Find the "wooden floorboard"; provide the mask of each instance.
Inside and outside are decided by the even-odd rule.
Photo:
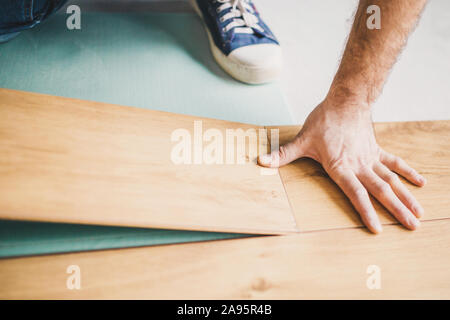
[[[408,231],[398,226],[386,226],[380,235],[371,235],[363,228],[354,228],[280,236],[271,236],[245,239],[115,250],[8,259],[0,260],[0,298],[16,298],[97,299],[110,298],[117,299],[273,299],[345,299],[450,299],[450,219],[435,221],[425,221],[417,231]],[[68,290],[65,284],[69,275],[65,272],[69,265],[79,265],[81,274],[81,290]],[[370,267],[379,269],[380,289],[368,289],[367,282],[373,271]]]
[[[226,142],[227,130],[253,130],[257,135],[262,127],[230,122],[107,104],[4,89],[0,89],[0,218],[9,219],[157,228],[264,234],[280,234],[298,231],[279,175],[262,175],[255,161],[257,154],[251,152],[251,147],[257,148],[258,140],[235,139],[234,144]],[[208,144],[201,146],[203,135],[209,129],[215,129],[222,139],[223,162],[227,163],[224,148],[234,149],[235,161],[231,164],[206,164],[202,156]],[[171,141],[172,134],[178,129],[186,131],[190,138],[191,164],[174,164],[171,155],[179,141]],[[199,142],[194,130],[194,123],[200,121]],[[195,164],[195,151],[199,150],[201,164]],[[239,147],[244,150],[240,158],[243,164],[236,161]]]

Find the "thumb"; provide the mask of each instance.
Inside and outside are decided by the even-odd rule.
[[[264,167],[268,167],[275,168],[283,166],[305,155],[302,150],[302,146],[301,139],[297,138],[282,146],[280,146],[278,150],[273,151],[269,154],[265,154],[258,157],[258,164]]]

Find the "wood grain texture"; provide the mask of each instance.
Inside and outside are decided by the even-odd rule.
[[[247,233],[277,234],[297,231],[279,175],[262,175],[253,158],[243,164],[225,165],[175,165],[171,160],[171,151],[176,142],[171,142],[171,133],[178,128],[188,129],[193,140],[194,120],[203,120],[203,132],[210,128],[216,128],[225,136],[225,129],[258,129],[259,127],[237,123],[193,117],[168,113],[10,90],[0,88],[0,218],[9,219],[125,226]]]
[[[274,236],[191,244],[184,244],[145,248],[127,249],[0,260],[0,299],[24,298],[39,299],[215,299],[347,299],[450,299],[450,219],[437,221],[425,221],[417,231],[408,231],[398,226],[386,226],[382,234],[376,236],[369,234],[364,228],[355,228],[295,234],[286,236]],[[68,277],[66,270],[69,265],[79,265],[81,272],[81,290],[68,290],[65,285]],[[367,268],[371,265],[379,266],[381,273],[381,289],[369,290],[366,284],[368,277]]]
[[[387,151],[401,157],[406,161],[427,179],[427,186],[419,188],[404,180],[403,181],[425,209],[425,216],[420,220],[430,220],[450,217],[450,121],[427,121],[423,122],[376,123],[375,128],[377,139],[381,147]],[[295,215],[300,231],[307,231],[361,226],[362,223],[358,214],[353,208],[349,201],[334,182],[330,179],[319,163],[307,158],[295,161],[279,170]],[[280,144],[286,143],[296,135],[301,127],[296,126],[279,127]],[[376,200],[371,199],[378,213],[383,224],[392,224],[397,222]]]

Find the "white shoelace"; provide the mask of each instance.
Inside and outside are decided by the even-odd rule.
[[[248,0],[215,0],[221,4],[217,9],[217,13],[220,13],[225,10],[231,8],[231,10],[222,16],[219,20],[223,22],[231,20],[223,29],[223,32],[227,32],[234,28],[234,33],[245,33],[252,34],[254,33],[253,29],[256,29],[264,33],[264,29],[258,25],[258,18],[253,14],[255,13],[252,7],[248,2]]]

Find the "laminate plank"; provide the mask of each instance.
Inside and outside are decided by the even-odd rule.
[[[244,148],[243,164],[175,164],[170,157],[176,142],[171,142],[171,134],[178,129],[186,129],[192,140],[196,139],[194,131],[194,121],[201,120],[203,133],[212,128],[225,138],[227,130],[255,130],[256,134],[261,127],[243,124],[107,104],[4,89],[0,89],[0,214],[0,218],[7,219],[156,228],[264,234],[278,234],[296,232],[297,228],[279,175],[262,175],[251,151],[251,147],[257,148],[258,141],[234,139],[235,144],[225,143],[223,147]],[[195,145],[190,158],[194,163]]]
[[[450,219],[435,221],[425,221],[417,231],[408,231],[396,225],[385,227],[382,235],[371,235],[364,227],[276,236],[141,248],[76,253],[36,257],[4,259],[0,261],[0,298],[7,299],[221,299],[450,299]],[[67,290],[66,282],[69,276],[66,271],[71,264],[80,267],[81,290]],[[374,275],[374,269],[379,269],[380,289],[369,289],[367,283]]]
[[[421,189],[402,179],[404,183],[425,209],[425,216],[420,220],[430,220],[450,217],[450,121],[425,121],[416,122],[375,123],[375,132],[380,146],[389,152],[401,157],[427,179],[427,184]],[[349,201],[334,182],[330,179],[320,164],[313,160],[304,158],[279,169],[284,185],[298,224],[301,231],[305,231],[352,227],[361,226],[362,222]],[[293,138],[300,130],[301,126],[283,126],[279,128],[280,144],[284,144]],[[398,223],[376,200],[372,198],[373,203],[382,223],[387,224]],[[269,134],[271,129],[277,129],[277,127],[268,127]]]

